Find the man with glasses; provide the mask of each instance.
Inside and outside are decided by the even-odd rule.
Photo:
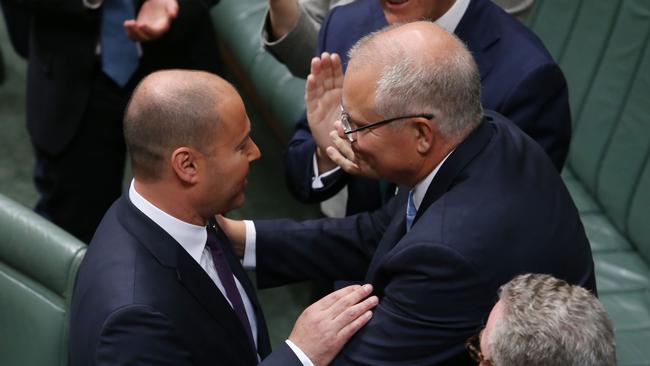
[[[347,66],[349,49],[360,38],[389,24],[398,24],[425,19],[430,20],[458,36],[467,46],[477,62],[482,88],[481,101],[484,107],[502,114],[540,144],[560,172],[567,155],[571,133],[571,118],[566,81],[560,69],[536,35],[489,0],[357,0],[350,4],[334,8],[323,22],[316,55],[312,62],[306,89],[306,114],[297,124],[285,156],[285,173],[288,186],[294,197],[304,203],[319,203],[327,216],[340,217],[379,208],[395,191],[387,182],[358,177],[343,170],[324,151],[333,144],[330,135],[334,122],[339,119],[340,83]]]
[[[400,185],[399,193],[379,210],[339,219],[327,218],[299,223],[291,220],[266,220],[239,222],[221,218],[221,225],[247,267],[256,269],[258,287],[271,287],[308,279],[365,281],[372,284],[379,303],[370,322],[349,341],[332,365],[472,365],[463,343],[487,317],[499,287],[521,272],[545,272],[595,291],[593,263],[589,245],[576,209],[555,168],[539,145],[501,115],[483,112],[480,101],[480,77],[471,54],[458,38],[430,22],[418,22],[388,28],[363,39],[353,48],[340,99],[345,127],[337,126],[340,137],[347,136],[357,172],[365,176],[393,181]]]
[[[518,276],[499,289],[499,300],[490,313],[485,328],[468,340],[466,346],[473,359],[481,366],[517,366],[521,365],[534,366],[552,365],[575,366],[589,365],[594,366],[616,366],[616,356],[614,335],[612,323],[602,305],[594,295],[582,287],[571,285],[564,281],[545,274],[527,274]]]

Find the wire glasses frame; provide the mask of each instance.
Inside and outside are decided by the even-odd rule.
[[[396,117],[383,120],[367,124],[363,126],[356,128],[352,128],[349,116],[341,104],[340,108],[341,112],[341,121],[344,133],[347,137],[350,142],[356,141],[356,133],[363,130],[370,129],[382,125],[390,123],[397,120],[413,118],[424,118],[430,120],[434,118],[434,114],[419,114]]]
[[[468,352],[473,360],[480,364],[482,363],[486,365],[494,366],[493,362],[485,357],[482,352],[480,346],[480,336],[483,330],[475,334],[468,339],[465,344],[465,347]]]

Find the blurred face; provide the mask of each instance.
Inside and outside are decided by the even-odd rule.
[[[392,125],[409,122],[405,120],[393,122],[389,125],[382,125],[361,131],[356,133],[356,141],[351,144],[358,164],[364,176],[383,179],[400,184],[407,184],[411,182],[404,182],[404,177],[411,177],[413,172],[413,166],[417,161],[417,157],[413,135],[408,133],[408,129],[396,128]],[[351,127],[356,128],[395,116],[382,116],[373,111],[375,87],[379,76],[379,67],[370,66],[349,68],[343,83],[342,100],[343,109],[348,113]]]
[[[389,24],[398,23],[403,23],[426,19],[434,21],[439,18],[454,4],[455,0],[379,0],[384,12],[385,16]]]
[[[244,190],[247,184],[247,178],[250,163],[260,157],[260,151],[250,137],[250,123],[240,97],[233,91],[233,95],[219,105],[219,112],[222,122],[221,127],[216,129],[212,149],[202,156],[203,166],[201,173],[201,196],[205,201],[207,214],[223,213],[242,206],[244,202]]]

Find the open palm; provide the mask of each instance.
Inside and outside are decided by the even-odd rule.
[[[325,151],[327,147],[332,145],[332,139],[329,134],[334,130],[334,122],[340,118],[340,104],[343,79],[343,75],[340,57],[336,54],[323,53],[320,58],[316,57],[312,59],[311,68],[311,73],[307,78],[305,98],[305,102],[307,110],[307,117],[310,129],[318,147],[321,151],[320,156],[326,157]]]

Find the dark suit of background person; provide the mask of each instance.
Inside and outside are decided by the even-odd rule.
[[[0,5],[2,9],[7,30],[12,46],[18,55],[24,58],[27,58],[28,53],[29,39],[30,13],[23,7],[11,1],[13,0],[0,0]]]
[[[218,52],[211,20],[208,11],[214,0],[180,0],[178,15],[171,24],[171,28],[157,41],[141,42],[142,52],[138,70],[125,87],[121,88],[103,73],[97,49],[99,43],[102,6],[95,10],[87,8],[81,0],[60,0],[56,1],[16,0],[21,4],[29,8],[32,15],[29,55],[27,92],[27,126],[36,155],[34,178],[40,197],[36,207],[36,211],[81,239],[88,243],[102,216],[121,193],[125,156],[122,128],[123,111],[133,88],[142,76],[152,71],[165,68],[182,68],[203,70],[218,72]],[[134,0],[136,16],[143,0]]]
[[[481,75],[482,93],[481,101],[485,108],[494,110],[506,116],[543,147],[554,163],[557,170],[561,170],[567,155],[571,131],[571,120],[566,82],[561,71],[538,38],[517,20],[488,0],[472,0],[454,33],[465,42],[475,58]],[[295,198],[306,203],[320,202],[333,196],[347,183],[349,192],[346,210],[347,215],[377,209],[382,205],[382,192],[376,181],[365,178],[350,176],[341,171],[323,179],[324,188],[316,190],[311,188],[313,173],[313,157],[316,146],[304,116],[298,123],[285,157],[285,172],[288,185]],[[334,8],[324,21],[320,32],[317,56],[323,52],[338,53],[341,58],[344,71],[348,63],[347,53],[353,44],[362,37],[387,25],[386,19],[378,0],[357,0],[351,4]]]
[[[70,355],[71,366],[88,365],[117,365],[133,363],[139,365],[254,365],[258,363],[256,352],[251,346],[239,320],[225,298],[203,269],[169,234],[134,206],[126,193],[109,210],[101,224],[81,268],[72,306]],[[261,358],[267,357],[271,351],[268,334],[263,315],[252,285],[227,244],[223,245],[234,273],[244,288],[254,308],[257,321],[257,350]],[[284,342],[263,365],[302,365]],[[221,236],[222,243],[227,243],[227,239]]]
[[[380,210],[339,219],[323,219],[299,223],[288,220],[255,221],[256,234],[257,282],[260,288],[272,287],[307,279],[336,280],[363,280],[372,284],[380,301],[370,322],[352,338],[332,365],[471,365],[463,346],[465,340],[481,327],[495,301],[497,289],[517,274],[529,272],[548,273],[596,292],[593,263],[588,241],[576,209],[557,171],[539,146],[504,117],[494,114],[482,122],[449,156],[435,176],[425,195],[410,232],[404,229],[408,189],[403,189]]]

